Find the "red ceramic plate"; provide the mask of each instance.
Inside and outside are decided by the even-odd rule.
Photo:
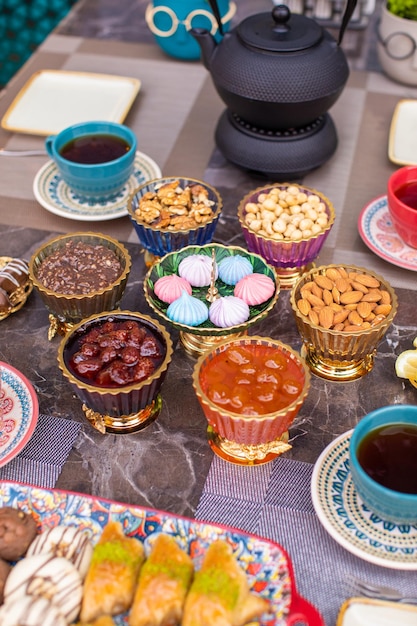
[[[197,568],[209,544],[217,539],[225,540],[230,544],[239,563],[245,571],[252,591],[270,600],[271,611],[261,617],[260,626],[290,626],[300,621],[310,626],[324,626],[324,622],[316,609],[298,594],[294,579],[293,568],[289,557],[280,544],[227,527],[209,524],[151,509],[138,507],[66,491],[43,489],[6,481],[0,483],[0,506],[10,506],[30,512],[36,519],[41,530],[61,524],[74,525],[84,528],[90,533],[93,541],[97,539],[108,521],[117,520],[122,523],[125,534],[139,538],[147,545],[153,534],[163,532],[175,536],[180,545],[191,555]],[[115,618],[116,625],[127,625],[127,614]]]

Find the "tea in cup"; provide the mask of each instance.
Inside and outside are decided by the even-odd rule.
[[[93,198],[97,201],[110,198],[120,192],[133,172],[137,145],[136,135],[126,126],[115,122],[99,121],[91,121],[70,126],[54,136],[47,137],[45,144],[47,152],[55,163],[63,180],[73,192],[87,198]]]

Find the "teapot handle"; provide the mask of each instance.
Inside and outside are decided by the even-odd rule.
[[[357,4],[357,0],[347,0],[347,2],[342,20],[341,26],[340,28],[338,41],[338,45],[341,45],[344,33]]]
[[[213,13],[216,19],[220,35],[223,35],[223,28],[221,16],[217,0],[209,0],[209,3],[211,7]]]

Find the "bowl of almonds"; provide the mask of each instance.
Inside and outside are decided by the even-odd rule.
[[[371,271],[357,266],[341,265],[331,265],[314,268],[298,279],[291,292],[290,300],[298,330],[303,340],[302,354],[311,370],[317,375],[330,380],[346,381],[356,379],[364,375],[372,369],[378,345],[396,315],[398,304],[397,296],[387,281]]]
[[[211,242],[223,206],[222,199],[218,191],[207,183],[196,179],[180,177],[165,177],[148,181],[133,192],[128,201],[128,212],[140,242],[145,250],[145,262],[150,267],[156,258],[190,245],[203,245]]]
[[[319,254],[335,220],[335,213],[333,205],[328,198],[316,190],[294,184],[278,183],[267,187],[260,187],[244,196],[238,207],[238,217],[249,251],[259,254],[270,264],[274,266],[279,276],[282,288],[291,288],[299,277],[306,271]]]

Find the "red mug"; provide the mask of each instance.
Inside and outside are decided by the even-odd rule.
[[[411,247],[417,248],[417,166],[408,166],[397,169],[388,179],[387,193],[388,209],[395,229],[402,240]]]

